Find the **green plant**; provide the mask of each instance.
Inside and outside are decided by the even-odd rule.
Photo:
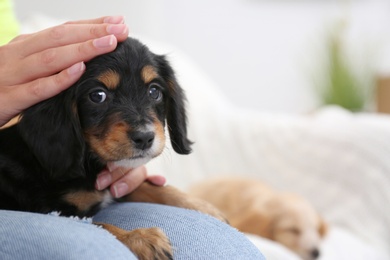
[[[369,85],[367,80],[362,79],[363,75],[358,75],[349,64],[343,49],[343,40],[344,27],[342,23],[334,31],[330,33],[327,41],[326,52],[327,62],[324,68],[324,78],[319,85],[319,93],[322,105],[330,105],[328,104],[338,105],[352,111],[361,111],[365,109],[369,98],[368,91],[369,93]]]

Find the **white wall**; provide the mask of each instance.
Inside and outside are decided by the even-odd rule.
[[[132,32],[166,42],[187,53],[211,77],[233,102],[241,106],[255,108],[260,110],[293,113],[310,111],[317,106],[317,100],[312,87],[316,69],[321,65],[322,54],[321,50],[327,28],[340,17],[347,17],[350,22],[350,29],[348,33],[349,50],[353,65],[367,61],[361,58],[368,52],[374,66],[379,64],[389,73],[390,47],[382,48],[386,45],[390,46],[390,1],[366,1],[292,0],[288,1],[262,0],[203,0],[191,1],[169,0],[146,0],[141,1],[131,0],[73,0],[63,1],[41,0],[15,0],[18,17],[23,21],[33,14],[38,13],[57,18],[76,19],[93,17],[110,14],[124,14]]]

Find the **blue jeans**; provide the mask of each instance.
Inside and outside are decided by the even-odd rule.
[[[211,217],[195,211],[162,205],[142,203],[118,203],[110,206],[100,212],[94,217],[94,221],[113,224],[124,229],[130,230],[145,227],[159,227],[166,232],[174,248],[174,259],[206,259],[210,260],[225,259],[265,259],[258,250],[244,235],[227,225]],[[0,211],[0,259],[137,259],[134,255],[112,235],[105,230],[89,223],[74,220],[70,218],[31,213],[10,211]]]

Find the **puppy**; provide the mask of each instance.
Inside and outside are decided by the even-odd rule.
[[[165,144],[165,135],[164,128],[167,123],[173,149],[180,154],[188,154],[191,150],[191,143],[187,137],[186,117],[184,105],[185,100],[183,91],[177,82],[173,70],[164,57],[151,53],[145,45],[130,37],[124,42],[119,44],[114,52],[97,57],[86,64],[86,71],[77,83],[65,91],[24,111],[18,123],[0,131],[0,209],[46,213],[57,211],[66,216],[91,217],[100,209],[111,203],[113,199],[108,191],[95,191],[95,183],[98,173],[107,167],[136,167],[146,163],[163,151]],[[172,250],[168,240],[164,233],[156,228],[128,232],[113,226],[102,224],[142,259],[171,259]],[[122,200],[153,202],[199,210],[222,219],[221,215],[214,208],[188,196],[172,187],[157,187],[145,182],[138,189]]]
[[[257,235],[279,242],[294,251],[304,259],[315,259],[320,255],[319,246],[321,239],[325,234],[326,230],[326,224],[308,202],[303,198],[295,194],[278,192],[267,186],[258,180],[235,177],[221,177],[197,183],[190,188],[189,194],[208,201],[222,211],[231,225],[241,231]]]

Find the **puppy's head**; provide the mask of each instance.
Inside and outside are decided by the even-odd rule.
[[[191,151],[190,147],[191,143],[187,138],[186,120],[183,91],[176,80],[173,70],[163,56],[156,55],[149,51],[147,47],[136,40],[129,38],[124,42],[119,44],[114,52],[100,56],[88,62],[86,71],[79,81],[72,87],[55,97],[40,103],[25,111],[19,124],[20,132],[28,145],[42,165],[54,175],[77,176],[84,174],[85,158],[97,159],[103,165],[118,164],[133,167],[143,164],[161,153],[165,144],[164,126],[167,122],[173,149],[180,154],[187,154]]]
[[[316,259],[320,254],[319,246],[322,238],[326,232],[326,224],[310,204],[300,196],[293,194],[283,193],[277,195],[272,203],[273,220],[271,221],[270,230],[270,238],[284,245],[299,254],[302,258],[307,260]]]

